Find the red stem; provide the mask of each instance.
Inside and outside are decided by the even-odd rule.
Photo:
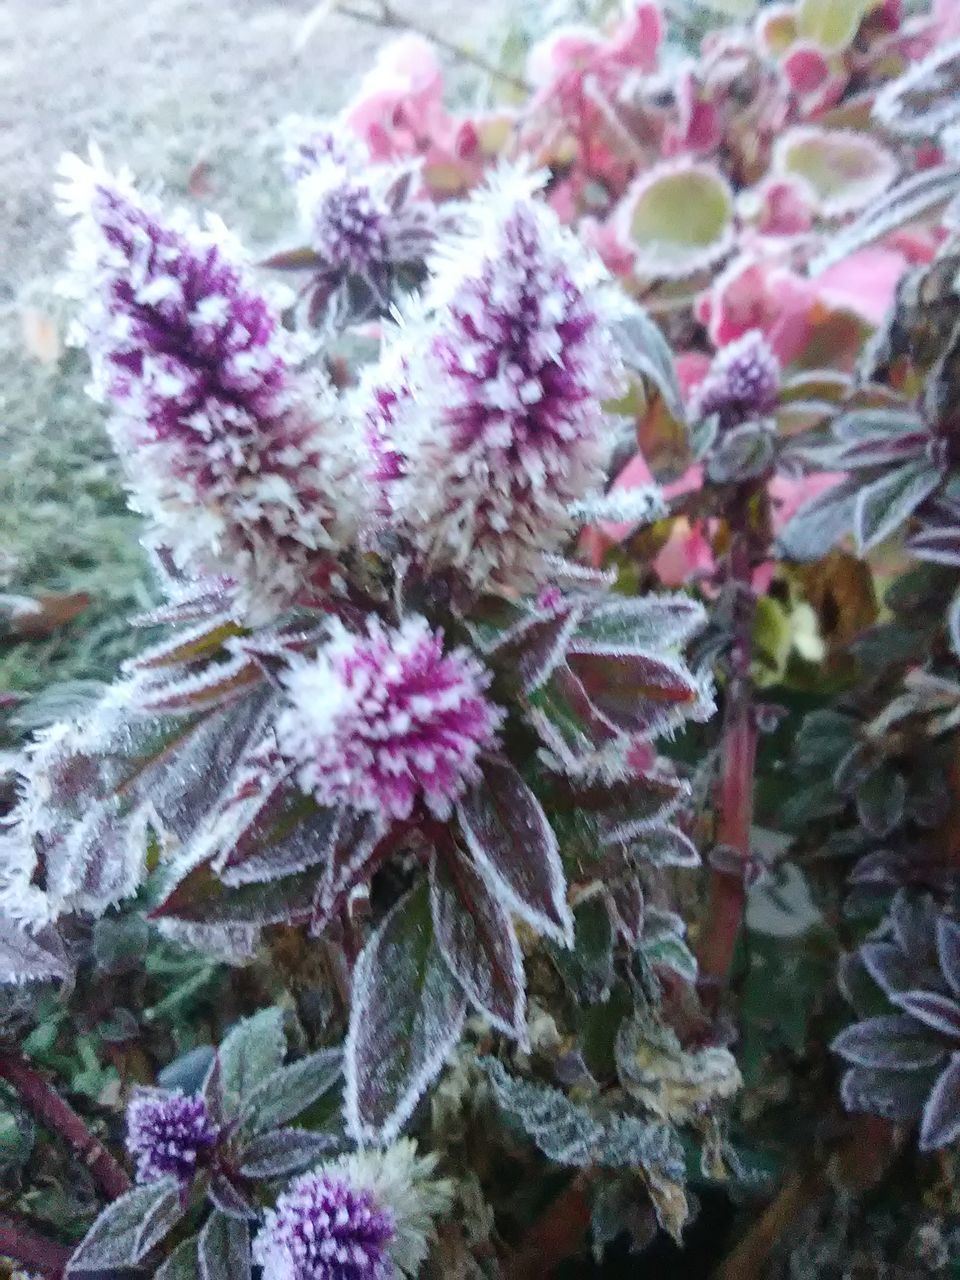
[[[750,837],[753,815],[753,795],[757,742],[757,729],[750,672],[755,601],[751,586],[750,542],[747,533],[734,530],[730,547],[728,581],[733,590],[734,631],[731,655],[731,677],[726,691],[717,804],[716,843],[737,851],[740,863],[736,872],[715,868],[711,870],[708,913],[700,945],[699,965],[702,992],[708,1004],[715,1003],[729,976],[746,901],[745,873],[750,855]]]
[[[32,1271],[37,1271],[49,1280],[61,1280],[72,1252],[70,1248],[38,1234],[17,1220],[6,1215],[0,1215],[0,1256],[8,1257]]]
[[[86,1165],[103,1193],[113,1201],[131,1188],[129,1176],[106,1148],[89,1130],[83,1120],[60,1095],[53,1085],[19,1053],[10,1049],[0,1051],[0,1077],[13,1086],[20,1099],[43,1125],[63,1138]]]

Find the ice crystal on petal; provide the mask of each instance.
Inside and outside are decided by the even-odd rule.
[[[703,419],[717,414],[721,430],[769,415],[777,407],[780,385],[780,364],[764,336],[757,330],[752,330],[722,348],[715,357],[705,378],[697,390],[694,400],[694,417]]]
[[[218,1143],[219,1131],[209,1114],[205,1100],[200,1094],[186,1095],[181,1091],[144,1090],[134,1095],[127,1109],[127,1148],[137,1163],[136,1176],[138,1182],[149,1183],[171,1175],[182,1182],[189,1182],[205,1155]]]
[[[366,633],[354,634],[338,624],[314,660],[294,659],[283,679],[290,703],[277,722],[277,737],[282,753],[295,764],[299,785],[324,805],[343,804],[396,819],[407,818],[421,794],[431,812],[445,818],[468,783],[478,778],[478,753],[495,745],[502,714],[484,695],[491,677],[465,647],[443,653],[443,632],[431,630],[424,618],[411,616],[397,629],[386,629],[376,618],[369,621]]]
[[[180,214],[163,217],[155,203],[100,167],[69,156],[62,167],[61,204],[76,219],[73,288],[85,299],[79,326],[92,361],[94,394],[112,405],[111,436],[126,468],[133,504],[153,522],[155,541],[169,547],[178,565],[195,573],[223,573],[237,581],[249,613],[267,617],[297,594],[319,553],[335,549],[338,526],[351,511],[349,478],[356,463],[330,393],[297,369],[297,350],[268,300],[249,283],[239,252],[218,225],[202,230]]]
[[[264,1280],[386,1280],[397,1275],[415,1276],[425,1258],[434,1218],[450,1207],[450,1187],[446,1182],[433,1179],[434,1158],[417,1158],[415,1143],[405,1140],[383,1150],[370,1150],[340,1157],[296,1179],[278,1199],[275,1209],[267,1212],[264,1225],[253,1244],[253,1260],[263,1268]]]
[[[367,274],[383,266],[389,258],[388,239],[389,209],[381,194],[362,176],[354,175],[335,165],[327,164],[306,175],[298,185],[298,195],[310,233],[312,246],[331,267],[359,274]]]
[[[601,488],[611,438],[601,401],[620,389],[621,366],[606,322],[616,314],[601,263],[586,254],[536,194],[533,181],[518,175],[503,175],[467,206],[461,236],[436,257],[423,306],[430,317],[421,333],[408,337],[414,356],[405,379],[410,388],[395,422],[396,447],[404,459],[404,475],[390,490],[395,520],[430,562],[458,566],[474,588],[529,589],[543,580],[547,555],[559,551],[575,528],[568,508]]]

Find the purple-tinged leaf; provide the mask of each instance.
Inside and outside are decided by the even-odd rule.
[[[324,258],[313,249],[307,246],[294,249],[277,252],[262,261],[259,265],[264,268],[285,271],[316,271],[325,264]]]
[[[903,819],[907,790],[904,775],[887,764],[883,764],[871,771],[856,789],[856,808],[861,824],[874,837],[883,838],[899,826]]]
[[[902,525],[919,505],[941,482],[942,470],[925,459],[901,467],[892,473],[882,476],[859,490],[855,501],[853,526],[858,552],[864,554],[884,540]]]
[[[96,1220],[70,1259],[67,1272],[71,1275],[134,1267],[182,1215],[179,1188],[175,1181],[168,1179],[163,1181],[135,1187],[108,1206]],[[152,1223],[152,1230],[146,1231],[147,1223]]]
[[[518,676],[522,692],[528,695],[543,685],[564,658],[570,640],[582,615],[582,607],[575,601],[564,600],[558,607],[546,615],[532,615],[503,635],[489,653],[492,662]]]
[[[579,762],[618,737],[617,730],[597,712],[590,702],[583,686],[566,665],[556,671],[547,684],[532,697],[529,719],[545,745],[571,773]]]
[[[937,921],[937,952],[941,971],[954,995],[960,997],[960,923],[941,915]]]
[[[228,611],[228,603],[232,598],[232,588],[223,580],[212,579],[192,583],[193,593],[185,592],[177,598],[147,612],[135,616],[130,620],[133,626],[141,628],[164,626],[174,626],[211,618]]]
[[[954,1054],[934,1085],[923,1111],[919,1140],[920,1150],[932,1151],[955,1141],[960,1135],[960,1054]]]
[[[571,648],[591,650],[599,646],[619,648],[626,652],[683,645],[704,626],[706,614],[701,604],[688,596],[663,594],[638,597],[615,597],[593,605],[577,629]]]
[[[245,1222],[215,1212],[208,1219],[199,1237],[198,1254],[200,1280],[250,1280],[251,1268],[249,1230]]]
[[[221,1213],[230,1218],[243,1222],[256,1219],[259,1211],[244,1195],[225,1172],[215,1168],[211,1174],[208,1186],[208,1195],[211,1201]]]
[[[456,809],[471,854],[496,895],[502,896],[505,904],[543,934],[569,946],[573,935],[573,920],[566,899],[566,883],[556,837],[538,800],[516,770],[506,761],[486,759],[481,764],[482,780],[467,790]]]
[[[0,984],[63,979],[69,974],[70,967],[66,957],[51,939],[51,947],[45,945],[42,937],[33,937],[20,925],[5,917],[0,917]]]
[[[904,992],[897,992],[891,997],[897,1006],[917,1019],[945,1036],[955,1039],[960,1039],[960,1006],[951,998],[936,992],[915,990]]]
[[[313,870],[295,873],[274,881],[229,887],[215,876],[207,864],[191,870],[168,889],[159,903],[148,912],[148,919],[173,920],[200,925],[239,925],[262,926],[281,923],[303,923],[311,918],[317,891],[317,872]]]
[[[657,827],[643,832],[638,838],[630,840],[629,851],[632,855],[656,866],[669,866],[691,868],[699,866],[701,861],[699,853],[693,841],[677,828],[670,826]]]
[[[925,456],[929,449],[931,441],[930,433],[923,428],[895,437],[872,438],[860,441],[850,440],[825,448],[819,455],[819,462],[825,469],[850,471],[878,467],[898,466]]]
[[[960,590],[953,595],[947,611],[947,625],[951,648],[955,657],[960,657]]]
[[[374,864],[384,832],[378,818],[372,814],[346,810],[341,813],[335,841],[316,893],[311,920],[311,932],[317,936],[336,917],[341,907],[355,887],[368,877]]]
[[[606,845],[625,844],[643,840],[666,823],[689,792],[688,784],[681,779],[664,774],[635,774],[628,779],[606,785],[598,783],[589,787],[570,787],[571,804],[577,809],[596,815],[599,842]]]
[[[870,975],[885,994],[892,999],[897,993],[908,990],[915,980],[915,971],[913,966],[897,945],[885,942],[867,942],[861,946],[859,953],[863,963]]]
[[[466,999],[437,946],[432,927],[428,887],[425,879],[396,904],[363,949],[355,967],[345,1062],[345,1113],[348,1131],[356,1141],[389,1142],[395,1138],[460,1038],[465,1017]]]
[[[337,1140],[332,1134],[293,1128],[283,1128],[257,1136],[245,1145],[239,1158],[239,1171],[242,1177],[257,1179],[269,1179],[288,1176],[301,1171],[315,1163],[337,1146]]]
[[[901,890],[894,896],[889,915],[897,944],[915,967],[935,959],[937,913],[930,895],[915,897]]]
[[[960,523],[941,526],[927,524],[916,531],[907,541],[907,549],[917,558],[927,562],[943,564],[952,567],[960,567]]]
[[[568,654],[568,666],[582,685],[590,701],[597,711],[617,729],[630,733],[656,732],[664,713],[679,707],[695,718],[706,697],[703,685],[682,662],[655,654],[635,652],[625,653],[612,646],[598,647],[589,652],[584,649]]]
[[[220,663],[212,663],[202,670],[163,684],[153,684],[143,692],[140,709],[147,714],[187,714],[223,705],[245,694],[262,681],[263,675],[257,664],[243,653]]]
[[[778,544],[781,553],[785,558],[803,562],[819,559],[852,530],[858,490],[857,482],[844,480],[807,503],[793,516],[779,535]]]
[[[316,1100],[335,1086],[341,1075],[342,1067],[340,1049],[329,1048],[313,1053],[292,1064],[280,1067],[265,1077],[246,1095],[239,1117],[242,1128],[253,1134],[276,1128],[306,1111]]]
[[[912,1122],[921,1114],[928,1093],[936,1077],[936,1068],[914,1071],[885,1070],[861,1067],[853,1067],[845,1073],[841,1085],[841,1099],[847,1111],[872,1113],[895,1122]]]
[[[922,1025],[913,1018],[902,1014],[891,1014],[876,1017],[848,1026],[834,1038],[830,1048],[854,1066],[888,1070],[909,1070],[936,1065],[944,1056],[943,1044],[928,1033]]]
[[[263,794],[235,802],[224,812],[218,827],[217,852],[211,864],[227,885],[234,885],[271,880],[329,862],[339,831],[339,810],[318,808],[314,802],[282,778],[271,781]]]
[[[471,862],[454,847],[442,854],[434,853],[430,868],[430,899],[436,941],[448,965],[471,1001],[492,1025],[524,1044],[527,1038],[526,1021],[525,979],[521,952],[511,918]]]

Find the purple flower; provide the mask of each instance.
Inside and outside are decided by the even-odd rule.
[[[205,1100],[200,1094],[185,1095],[180,1091],[143,1090],[134,1096],[127,1109],[127,1149],[137,1162],[136,1178],[141,1184],[155,1181],[170,1175],[182,1182],[190,1181],[199,1165],[215,1146],[219,1137],[219,1130],[210,1117]]]
[[[295,1180],[278,1199],[275,1209],[267,1212],[264,1225],[253,1244],[253,1260],[263,1267],[263,1280],[387,1280],[397,1274],[388,1250],[395,1234],[395,1218],[391,1209],[380,1206],[370,1190],[353,1186],[346,1178],[333,1171],[308,1173]]]
[[[366,633],[354,634],[339,626],[313,660],[298,660],[283,677],[290,703],[277,722],[277,737],[282,754],[296,764],[299,785],[325,806],[343,804],[394,819],[407,819],[421,794],[433,814],[444,819],[467,784],[478,777],[478,754],[495,746],[503,713],[484,696],[491,677],[464,647],[443,654],[443,632],[431,630],[424,618],[411,616],[398,629],[387,629],[376,619],[369,621]]]
[[[384,199],[365,179],[331,166],[307,177],[301,182],[300,197],[308,212],[312,246],[332,269],[368,276],[384,267],[390,258],[389,233],[390,211]]]
[[[157,541],[169,547],[181,568],[200,573],[223,573],[235,579],[247,596],[278,597],[282,608],[302,585],[318,552],[331,549],[334,496],[342,503],[352,458],[330,427],[334,412],[295,369],[292,341],[268,301],[252,287],[223,232],[202,231],[181,217],[164,218],[125,181],[75,160],[67,160],[65,199],[77,219],[75,263],[86,295],[81,324],[93,365],[94,389],[116,409],[110,432],[126,468],[135,506],[153,520]],[[273,612],[273,604],[255,600],[261,612]]]
[[[396,425],[397,448],[404,456],[405,475],[391,492],[396,521],[430,562],[457,565],[474,588],[530,589],[541,583],[547,556],[559,551],[575,529],[569,506],[600,488],[611,437],[601,401],[620,388],[620,364],[605,321],[611,313],[602,265],[590,258],[521,177],[502,177],[497,186],[476,198],[464,217],[464,235],[451,252],[434,263],[435,274],[424,305],[432,314],[421,333],[408,325],[410,395]]]
[[[331,121],[305,119],[291,116],[281,125],[286,144],[283,156],[284,167],[290,179],[297,182],[324,165],[332,163],[344,169],[357,171],[369,163],[369,154],[363,142],[347,129]]]
[[[770,414],[777,408],[781,373],[779,361],[760,331],[752,330],[718,351],[704,380],[696,390],[691,415],[698,420],[718,414],[720,430],[725,430]]]

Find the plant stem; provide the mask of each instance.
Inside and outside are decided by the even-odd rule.
[[[527,1231],[518,1249],[504,1269],[504,1280],[527,1280],[533,1276],[548,1277],[560,1263],[568,1260],[580,1251],[590,1225],[591,1215],[587,1193],[588,1175],[582,1171],[545,1210]]]
[[[87,1166],[101,1191],[113,1201],[130,1189],[130,1179],[122,1167],[99,1140],[90,1131],[83,1120],[60,1095],[53,1085],[16,1050],[0,1050],[0,1077],[13,1086],[22,1102],[43,1125],[63,1138]]]
[[[37,1271],[49,1280],[61,1280],[72,1252],[70,1248],[37,1233],[13,1217],[0,1214],[0,1256],[9,1257],[32,1272]]]
[[[387,29],[410,31],[423,37],[451,54],[458,60],[469,63],[493,78],[497,79],[524,93],[530,93],[531,86],[521,78],[504,71],[485,58],[458,44],[454,41],[396,12],[389,3],[383,2],[373,12],[356,8],[349,4],[339,3],[335,5],[336,11],[357,21]]]
[[[708,1005],[715,1005],[728,979],[746,902],[746,869],[749,862],[757,739],[757,728],[750,671],[755,600],[751,586],[750,538],[745,529],[736,528],[732,531],[728,569],[728,583],[733,593],[733,638],[730,657],[731,675],[726,692],[720,758],[720,774],[716,800],[717,808],[716,843],[736,851],[740,864],[736,872],[718,868],[711,869],[709,903],[699,954],[701,989]]]

